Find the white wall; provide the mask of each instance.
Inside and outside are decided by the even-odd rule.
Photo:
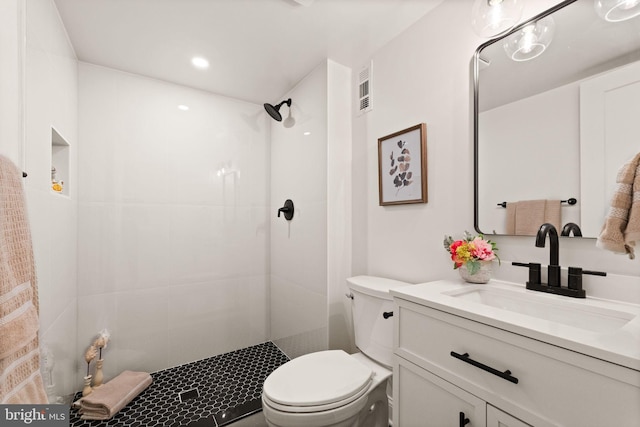
[[[78,351],[83,352],[100,329],[107,328],[112,332],[112,342],[105,354],[105,376],[109,378],[125,369],[154,371],[262,342],[268,338],[267,300],[269,233],[267,210],[269,202],[269,139],[267,118],[261,106],[80,62],[79,73],[80,168]],[[180,104],[189,106],[189,111],[178,110]]]
[[[374,111],[354,119],[354,274],[365,273],[395,278],[417,283],[457,275],[441,244],[444,233],[460,236],[464,230],[473,231],[473,157],[471,63],[474,51],[483,41],[473,33],[467,19],[470,13],[472,1],[449,0],[442,4],[374,55],[373,94]],[[429,202],[425,204],[379,207],[378,202],[377,173],[377,138],[422,122],[427,122],[428,170]],[[595,249],[595,239],[563,239],[560,245],[560,263],[632,276],[626,278],[610,274],[607,278],[585,277],[585,287],[590,295],[612,296],[622,289],[616,284],[624,282],[630,285],[623,293],[626,299],[640,298],[640,272],[637,261]],[[493,239],[498,242],[503,263],[496,274],[525,283],[526,271],[510,266],[511,261],[544,262],[548,259],[548,249],[535,248],[532,237],[500,237]],[[531,17],[556,3],[552,1],[527,2],[523,19]],[[366,174],[366,178],[355,178],[358,173]],[[365,168],[358,164],[361,160],[367,163]]]
[[[77,380],[78,365],[81,355],[76,353],[77,295],[77,222],[78,215],[77,194],[77,156],[78,150],[77,125],[77,61],[53,2],[49,0],[26,1],[25,104],[25,130],[24,167],[28,175],[25,181],[38,280],[40,304],[41,343],[49,347],[55,358],[53,382],[55,386],[52,392],[57,396],[67,396],[82,386]],[[52,142],[52,126],[68,141],[68,171],[64,177],[68,191],[67,195],[56,194],[51,190]]]
[[[296,121],[295,127],[287,128],[274,121],[271,128],[272,151],[271,156],[271,293],[270,300],[271,338],[290,357],[329,348],[329,333],[334,346],[348,345],[349,339],[345,332],[347,318],[344,303],[336,296],[344,287],[349,268],[350,241],[348,224],[350,195],[349,161],[351,131],[348,118],[350,86],[350,73],[348,69],[331,61],[322,63],[282,98],[292,98],[292,114]],[[287,199],[294,201],[295,213],[291,222],[277,216],[277,211]],[[288,108],[284,105],[280,111],[287,118]]]
[[[3,96],[0,96],[0,152],[22,168],[22,159],[23,92],[24,19],[24,0],[7,0],[0,3],[0,92]]]

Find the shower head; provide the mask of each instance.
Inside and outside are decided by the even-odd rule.
[[[288,99],[283,101],[278,104],[279,105],[274,106],[270,104],[267,103],[263,104],[265,109],[272,118],[277,121],[282,121],[282,117],[279,111],[280,107],[284,104],[288,104],[286,105],[290,107],[291,105],[291,98]]]

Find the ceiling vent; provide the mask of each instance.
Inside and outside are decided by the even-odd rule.
[[[372,101],[371,97],[372,81],[372,61],[370,64],[362,68],[358,74],[358,115],[365,113],[372,110]]]

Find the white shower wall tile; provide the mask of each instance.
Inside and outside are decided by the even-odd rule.
[[[121,161],[106,164],[115,192],[115,200],[135,202],[206,204],[264,204],[268,196],[265,174],[268,168],[269,141],[263,114],[249,122],[247,118],[258,114],[260,108],[256,105],[216,96],[204,92],[81,63],[81,83],[89,89],[81,91],[81,110],[85,112],[81,125],[82,132],[93,133],[96,126],[106,127],[112,139],[106,142],[104,136],[87,140],[87,154],[97,159],[105,158],[91,153],[105,151],[104,144],[115,145],[115,154],[110,157]],[[234,170],[236,175],[216,176],[223,168]],[[189,105],[189,111],[181,111],[176,107],[180,104]],[[116,96],[98,87],[115,88]],[[102,116],[92,112],[94,104],[98,110],[102,108]],[[115,105],[113,109],[103,107],[103,99],[106,105]],[[82,191],[91,201],[95,196]],[[89,125],[84,124],[85,114]]]
[[[293,282],[272,274],[271,279],[271,306],[270,319],[272,338],[276,340],[286,337],[306,334],[321,329],[326,329],[328,322],[327,315],[326,296],[307,289],[306,282]],[[319,344],[319,348],[326,349],[326,336],[324,341]]]
[[[266,339],[266,308],[264,302],[266,296],[264,276],[261,280],[256,278],[244,277],[237,279],[231,279],[176,286],[169,288],[169,342],[173,344],[168,349],[169,366],[173,366],[217,354],[244,347],[253,343]]]
[[[27,83],[25,88],[26,96],[25,135],[25,168],[29,176],[25,183],[26,187],[37,188],[42,191],[49,188],[50,183],[51,153],[51,108],[50,99],[52,98],[54,77],[47,55],[44,51],[28,49],[26,55],[26,67],[25,71]]]
[[[79,134],[87,137],[82,138],[80,153],[82,164],[79,171],[79,198],[82,202],[115,201],[116,186],[121,183],[121,177],[116,169],[118,164],[116,157],[117,149],[115,144],[117,132],[115,117],[117,107],[116,90],[116,80],[109,69],[80,62],[78,66],[80,71],[78,75],[79,85],[81,89],[78,94],[78,104],[80,113],[82,117],[78,124]],[[88,68],[92,72],[81,72]],[[86,111],[92,112],[87,115]]]
[[[40,337],[41,346],[46,345],[54,356],[54,364],[52,372],[53,388],[53,393],[69,404],[69,395],[80,388],[82,384],[78,382],[78,378],[81,378],[84,361],[82,355],[77,353],[75,345],[75,332],[77,324],[77,298],[69,298],[66,305],[57,318],[44,329],[41,328]],[[49,384],[49,378],[44,378],[45,384]]]
[[[207,206],[133,205],[117,205],[98,203],[80,204],[79,231],[83,237],[80,241],[79,262],[81,266],[79,279],[80,295],[84,295],[139,288],[150,288],[238,276],[239,271],[244,275],[264,275],[268,268],[266,256],[268,235],[266,228],[266,208],[227,208]]]
[[[79,236],[79,294],[83,295],[116,291],[127,291],[133,289],[150,288],[170,284],[170,274],[172,266],[169,251],[170,246],[168,225],[170,221],[170,207],[166,205],[119,205],[100,203],[80,203]]]
[[[264,341],[267,337],[268,282],[265,277],[268,271],[269,231],[267,212],[269,196],[269,138],[263,107],[155,80],[81,63],[79,68],[80,92],[80,134],[83,144],[80,154],[79,293],[83,299],[116,298],[116,311],[104,314],[115,329],[111,364],[122,369],[157,369]],[[79,324],[93,315],[90,310],[79,313]],[[223,168],[237,173],[217,176]],[[189,105],[189,111],[179,111],[178,104]],[[152,348],[141,347],[138,341],[148,343]],[[202,331],[212,336],[202,341]]]
[[[68,302],[70,296],[76,297],[77,279],[77,268],[76,264],[77,254],[76,250],[77,224],[77,204],[67,197],[61,197],[57,194],[46,193],[42,196],[49,198],[50,202],[47,214],[50,219],[55,219],[53,224],[45,219],[44,221],[51,229],[49,244],[50,248],[50,278],[39,272],[39,278],[47,281],[39,285],[40,291],[42,324],[47,326],[49,319],[58,317]]]
[[[113,231],[118,219],[118,207],[112,204],[104,203],[84,203],[80,202],[78,210],[78,233],[81,238],[78,239],[78,296],[108,293],[117,291],[117,271],[116,267],[120,251],[118,245],[121,236]]]
[[[286,281],[299,284],[311,292],[323,295],[327,295],[326,276],[326,264],[322,261],[326,259],[327,246],[326,239],[326,203],[322,202],[299,201],[295,205],[294,220],[290,222],[278,217],[272,229],[271,256],[271,267],[274,274]]]
[[[132,289],[154,288],[171,284],[172,272],[174,268],[170,252],[171,247],[169,226],[171,219],[171,207],[167,205],[118,205],[116,209],[116,220],[111,231],[115,233],[118,240],[116,245],[117,255],[115,266],[116,286],[119,291],[124,291]]]
[[[131,370],[150,371],[158,370],[167,367],[168,327],[168,291],[167,287],[116,293],[116,327],[112,337],[113,353],[117,368],[121,371],[127,369]]]

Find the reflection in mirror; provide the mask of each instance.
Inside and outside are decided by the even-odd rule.
[[[477,48],[474,61],[475,228],[484,234],[531,235],[549,214],[558,221],[558,230],[573,222],[571,236],[597,237],[602,227],[615,186],[616,175],[619,168],[640,149],[640,16],[617,22],[608,22],[598,14],[593,0],[568,0],[524,23],[502,37],[490,41]],[[548,20],[553,22],[549,35],[535,27]]]

